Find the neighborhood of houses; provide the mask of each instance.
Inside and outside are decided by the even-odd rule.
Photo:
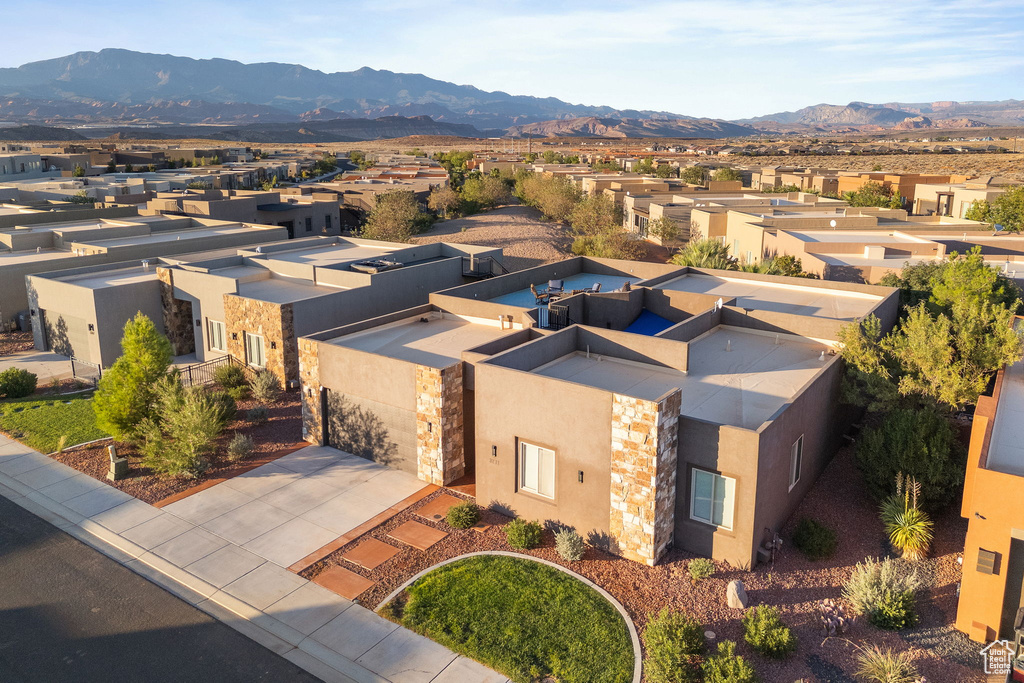
[[[991,202],[1020,184],[1001,177],[832,170],[826,167],[738,165],[737,156],[850,153],[842,144],[653,147],[641,157],[582,151],[570,164],[481,151],[466,166],[485,174],[521,170],[569,180],[584,196],[604,195],[622,210],[622,231],[672,252],[698,240],[718,240],[743,265],[791,255],[811,279],[579,255],[509,273],[500,248],[442,241],[421,245],[360,238],[358,227],[383,193],[409,189],[420,203],[450,180],[446,169],[428,157],[380,153],[364,168],[324,170],[325,149],[303,148],[266,153],[242,146],[211,149],[9,144],[0,149],[0,328],[31,333],[34,353],[65,357],[102,371],[118,361],[125,325],[141,311],[167,339],[181,368],[226,359],[272,375],[301,401],[302,437],[308,446],[355,456],[439,490],[470,491],[481,508],[573,528],[603,552],[655,568],[672,548],[745,570],[774,562],[780,534],[860,419],[843,401],[842,328],[874,315],[884,335],[897,324],[901,290],[878,285],[884,276],[974,250],[1003,276],[1024,285],[1024,237],[966,217],[977,201]],[[968,522],[954,626],[981,646],[1024,637],[1024,519],[1011,500],[1024,500],[1024,453],[1019,415],[1024,412],[1024,360],[1002,368],[973,413],[961,514]],[[678,172],[694,165],[735,168],[738,179],[687,183]],[[891,206],[856,206],[843,196],[871,184],[897,198]],[[931,152],[1006,151],[996,141],[939,143]],[[337,547],[338,539],[317,538],[283,566]],[[637,172],[647,159],[675,164],[675,178]],[[648,229],[662,218],[681,227],[670,240]],[[662,152],[686,154],[689,160],[657,160]]]

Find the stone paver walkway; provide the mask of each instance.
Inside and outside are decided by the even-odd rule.
[[[310,447],[296,453],[241,476],[161,509],[156,508],[0,435],[0,494],[8,498],[324,680],[345,682],[442,683],[447,681],[501,683],[507,678],[376,615],[363,607],[305,579],[280,566],[314,541],[302,539],[313,526],[336,536],[389,506],[383,501],[409,494],[394,489],[412,485],[375,468],[380,466],[328,449]]]

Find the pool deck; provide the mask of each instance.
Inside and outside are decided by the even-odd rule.
[[[602,292],[608,292],[620,289],[627,280],[632,285],[640,282],[641,278],[619,275],[601,275],[589,273],[582,273],[562,278],[565,292],[570,292],[574,289],[588,289],[600,282]],[[537,306],[535,298],[528,287],[523,289],[493,298],[489,302],[526,308],[533,308]],[[547,281],[534,283],[539,292],[544,292],[547,288]]]

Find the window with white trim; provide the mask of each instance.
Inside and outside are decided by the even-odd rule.
[[[791,447],[791,456],[789,482],[789,490],[792,490],[799,481],[801,476],[803,447],[804,438],[802,434]]]
[[[262,336],[245,333],[246,362],[251,366],[259,368],[264,368],[266,364],[264,345],[264,340]]]
[[[210,350],[226,351],[225,330],[224,322],[208,319],[208,346]]]
[[[554,498],[554,451],[552,450],[520,441],[519,473],[519,489],[525,491],[549,498]]]
[[[692,472],[691,489],[691,506],[690,515],[692,519],[727,529],[731,529],[733,524],[733,512],[735,504],[735,479],[695,468]]]

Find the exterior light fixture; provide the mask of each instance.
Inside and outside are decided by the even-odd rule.
[[[497,449],[496,445],[492,445],[492,457],[497,457]]]
[[[578,481],[579,483],[583,483],[584,479],[584,473],[581,469],[578,472]]]
[[[195,326],[200,326],[201,324],[201,320],[199,319],[195,319]]]
[[[90,324],[92,323],[88,324],[88,331],[91,333],[95,332],[95,328],[94,324]]]
[[[428,422],[427,426],[428,428],[428,433],[432,433],[432,422]]]

